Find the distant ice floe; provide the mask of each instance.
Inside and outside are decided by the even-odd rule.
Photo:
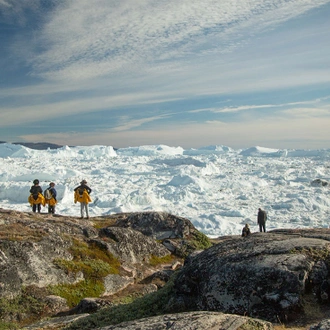
[[[85,178],[92,189],[90,209],[90,216],[106,215],[121,212],[163,211],[187,218],[200,230],[211,237],[226,235],[240,235],[242,227],[245,223],[249,223],[252,231],[259,231],[256,222],[257,211],[260,206],[267,211],[269,218],[266,229],[283,228],[328,227],[330,222],[330,188],[329,184],[330,180],[330,150],[282,150],[257,146],[250,148],[237,150],[224,146],[209,146],[196,149],[186,149],[161,145],[152,145],[115,149],[111,146],[64,146],[58,149],[36,150],[19,145],[5,143],[0,145],[0,207],[28,212],[31,208],[27,201],[33,179],[39,179],[42,188],[46,189],[51,181],[55,181],[58,194],[57,214],[79,216],[79,207],[74,203],[73,189]]]

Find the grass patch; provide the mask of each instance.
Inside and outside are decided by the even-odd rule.
[[[74,284],[60,284],[48,287],[48,289],[52,294],[57,295],[66,299],[69,307],[73,307],[77,305],[83,298],[88,297],[98,297],[105,291],[104,285],[102,280],[93,280],[87,279],[89,280],[84,280]]]
[[[89,244],[83,241],[74,238],[72,246],[68,249],[74,258],[72,260],[60,259],[56,259],[53,261],[55,265],[62,269],[68,274],[82,272],[84,276],[84,280],[73,284],[64,283],[48,287],[49,291],[53,294],[66,299],[69,306],[72,307],[78,304],[80,300],[86,297],[99,297],[105,290],[103,282],[103,278],[110,274],[119,274],[120,261],[113,256],[105,247],[94,242]]]
[[[317,248],[306,247],[302,248],[293,248],[290,252],[290,253],[295,254],[303,254],[311,258],[315,261],[323,260],[324,261],[329,263],[330,259],[330,251],[324,248],[325,249]]]
[[[21,329],[22,326],[32,323],[40,319],[40,316],[43,316],[47,314],[47,308],[46,304],[40,301],[39,293],[35,293],[33,287],[27,287],[23,288],[21,294],[12,299],[9,299],[4,297],[0,298],[0,316],[1,320],[0,325],[0,330],[5,329]]]
[[[2,240],[17,241],[28,241],[37,242],[41,240],[46,234],[43,230],[33,229],[32,229],[27,226],[20,223],[11,223],[13,224],[1,225],[0,228],[0,239]]]
[[[169,280],[164,287],[157,291],[139,298],[138,298],[129,304],[123,304],[101,310],[96,313],[77,321],[70,325],[67,329],[72,330],[92,329],[92,328],[118,324],[124,322],[151,316],[160,315],[170,311],[167,310],[168,302],[172,296],[174,284],[174,277]]]
[[[117,220],[116,218],[111,218],[113,219],[104,219],[98,220],[94,219],[93,222],[93,227],[97,229],[100,229],[113,226],[116,224]]]
[[[95,242],[88,244],[86,242],[74,239],[73,244],[69,249],[69,251],[72,255],[74,261],[82,261],[84,262],[90,260],[100,260],[110,265],[112,270],[111,271],[112,274],[118,274],[119,272],[120,263],[118,259],[113,256],[104,246],[100,245]]]
[[[206,235],[201,232],[197,231],[196,231],[191,234],[191,237],[192,235],[190,243],[192,244],[195,249],[199,250],[203,250],[211,247],[212,246],[212,242],[210,240]]]
[[[152,266],[156,266],[161,264],[168,263],[172,262],[174,258],[171,254],[167,255],[162,257],[160,257],[153,255],[152,254],[149,260],[149,264]]]

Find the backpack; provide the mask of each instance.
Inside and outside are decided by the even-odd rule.
[[[78,191],[79,195],[82,196],[85,190],[84,188],[79,188]]]
[[[49,188],[44,191],[44,195],[45,199],[50,200],[52,197],[52,195],[49,189]]]

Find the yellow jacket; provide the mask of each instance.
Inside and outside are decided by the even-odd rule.
[[[81,203],[85,203],[87,204],[92,201],[87,191],[85,190],[84,189],[83,195],[80,195],[77,189],[74,194],[74,203],[80,202]]]
[[[52,199],[45,199],[45,203],[49,205],[49,206],[53,206],[57,204],[57,199],[56,201],[54,197],[50,198]]]
[[[46,203],[44,196],[40,193],[38,193],[38,198],[36,199],[34,199],[32,194],[30,194],[29,198],[28,196],[28,201],[32,207],[33,204],[42,204],[44,207]]]

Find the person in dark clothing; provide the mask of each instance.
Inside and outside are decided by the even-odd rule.
[[[79,186],[74,189],[75,195],[75,204],[77,201],[80,202],[81,208],[81,219],[85,218],[84,217],[84,212],[86,212],[86,218],[89,219],[88,207],[88,203],[91,201],[90,196],[89,196],[92,191],[92,190],[88,185],[87,187],[87,182],[86,180],[82,180]]]
[[[42,189],[39,185],[39,180],[37,179],[36,178],[33,182],[34,185],[31,187],[30,192],[32,196],[32,211],[34,212],[38,211],[39,214],[41,211],[41,201],[39,195],[40,193],[41,195],[43,191]]]
[[[242,232],[242,237],[245,237],[251,234],[251,232],[248,224],[247,224],[243,227]]]
[[[266,224],[267,216],[266,211],[265,211],[260,208],[258,209],[257,224],[258,222],[260,232],[266,232]]]
[[[55,184],[56,183],[52,182],[48,185],[50,186],[45,190],[44,194],[46,202],[47,205],[48,203],[48,213],[53,214],[55,213],[55,206],[57,202],[56,198],[57,194],[57,192],[55,188]],[[48,189],[49,193],[45,193]]]

